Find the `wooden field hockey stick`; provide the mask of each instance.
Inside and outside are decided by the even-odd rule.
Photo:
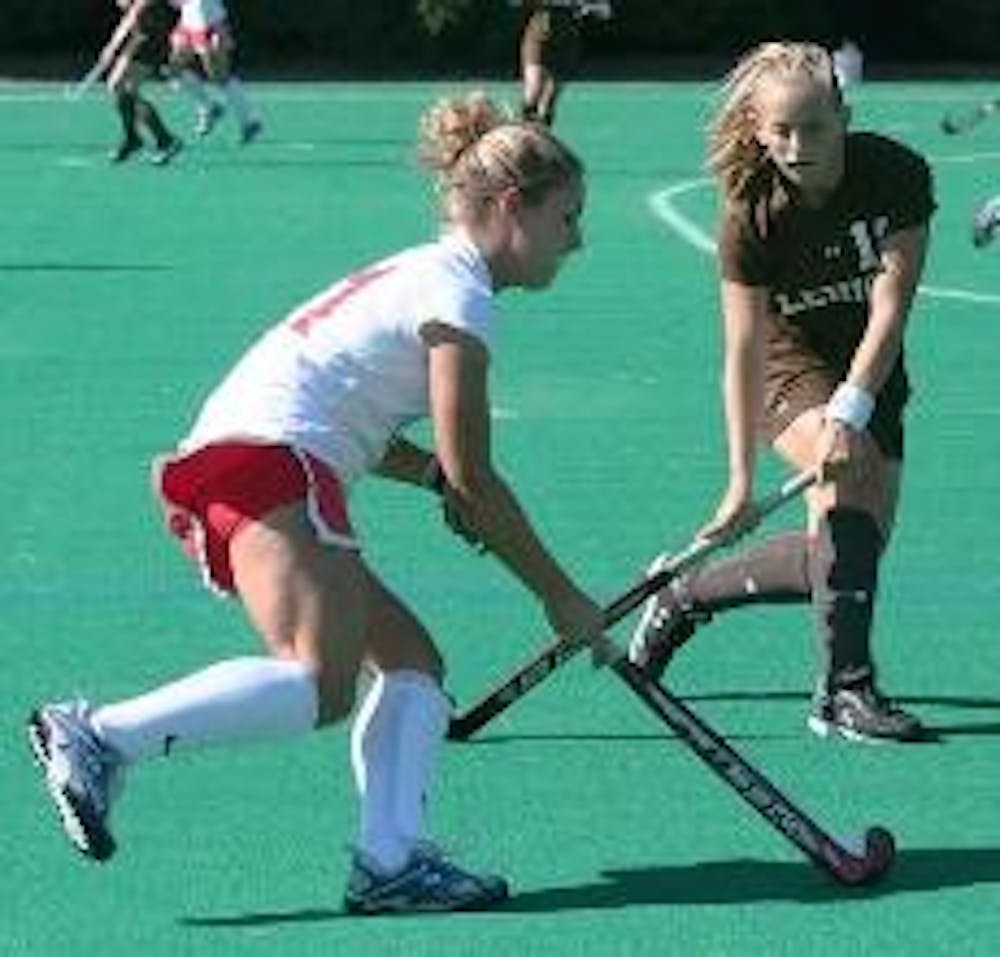
[[[888,871],[895,857],[895,842],[891,832],[881,827],[868,828],[861,840],[846,842],[836,840],[803,811],[794,804],[767,778],[743,758],[700,718],[660,684],[624,657],[619,657],[610,667],[686,746],[774,828],[800,849],[813,862],[841,884],[855,886],[875,883]]]
[[[460,741],[466,740],[550,675],[553,671],[590,645],[555,639],[505,680],[493,688],[467,709],[450,720],[448,739]],[[656,559],[645,576],[604,609],[604,625],[611,627],[680,574],[714,553],[732,544],[751,529],[747,529],[730,535],[707,539],[696,539],[686,548],[672,557],[663,555]],[[755,510],[758,520],[795,498],[816,481],[816,473],[808,470],[788,480],[777,489],[756,503]]]
[[[99,58],[84,76],[74,83],[66,87],[64,93],[66,98],[70,100],[77,100],[83,97],[89,90],[93,86],[98,82],[105,71],[106,66]]]
[[[90,69],[79,80],[65,88],[64,93],[67,99],[78,100],[94,85],[95,85],[109,68],[130,34],[140,12],[140,6],[134,3],[124,13]]]

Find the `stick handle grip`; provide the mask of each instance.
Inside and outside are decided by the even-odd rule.
[[[607,626],[612,625],[631,612],[655,591],[689,568],[701,562],[710,555],[731,545],[751,529],[743,529],[728,535],[694,540],[682,551],[672,555],[663,552],[650,564],[645,578],[619,597],[605,609],[605,621]],[[776,510],[815,483],[817,476],[815,470],[808,470],[789,478],[778,488],[766,495],[755,504],[758,521]]]

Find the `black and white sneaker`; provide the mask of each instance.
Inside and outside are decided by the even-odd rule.
[[[683,580],[673,582],[647,601],[629,643],[628,660],[653,680],[659,680],[676,651],[691,638],[699,626],[711,620],[711,613],[696,610],[682,598]]]
[[[127,137],[116,147],[109,154],[109,162],[116,165],[124,162],[143,149],[143,141],[137,137]]]
[[[888,741],[911,742],[927,739],[927,731],[918,719],[882,695],[870,683],[856,687],[838,689],[832,692],[819,691],[815,697],[807,722],[809,729],[823,738],[835,732],[850,740],[873,743]]]
[[[181,139],[177,137],[172,138],[156,148],[150,157],[150,161],[153,165],[162,166],[168,165],[180,152],[183,148],[183,143]]]
[[[989,200],[980,207],[973,218],[972,231],[973,244],[978,248],[984,247],[991,243],[1000,229],[1000,195]]]
[[[115,753],[99,737],[90,722],[87,702],[78,700],[41,706],[30,715],[27,727],[29,742],[36,760],[44,775],[44,781],[58,813],[66,836],[81,853],[95,860],[102,861],[114,854],[115,842],[108,828],[108,817],[112,803],[122,789],[124,766]]]

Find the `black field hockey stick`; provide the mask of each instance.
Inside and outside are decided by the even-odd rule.
[[[468,708],[451,719],[448,734],[450,740],[465,741],[541,682],[568,660],[589,646],[556,639]],[[734,543],[743,533],[739,532],[731,535],[708,539],[696,539],[686,548],[672,557],[660,556],[651,566],[645,577],[630,588],[604,609],[605,627],[611,627],[677,576],[713,553]],[[755,510],[759,520],[796,497],[816,480],[815,472],[807,471],[789,479],[776,490],[756,503]]]
[[[895,844],[892,834],[883,827],[869,827],[862,839],[849,845],[834,839],[810,817],[795,805],[760,772],[746,761],[692,711],[657,682],[625,658],[620,658],[610,667],[685,745],[773,827],[799,848],[807,857],[841,884],[855,886],[875,883],[888,871],[895,857]]]
[[[971,108],[967,107],[955,108],[946,112],[941,121],[941,128],[944,133],[951,135],[963,133],[971,130],[1000,109],[1000,98],[985,101]]]

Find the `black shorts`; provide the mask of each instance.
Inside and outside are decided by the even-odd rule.
[[[154,73],[158,73],[167,60],[169,53],[169,36],[173,20],[156,3],[146,10],[140,19],[138,26],[139,41],[133,53],[132,60],[144,66]]]
[[[764,410],[760,426],[761,436],[770,444],[804,412],[827,403],[841,380],[831,370],[811,369],[779,378],[774,377],[767,383]],[[908,389],[880,392],[867,430],[882,453],[889,460],[902,461],[905,447],[903,414],[908,396]]]

